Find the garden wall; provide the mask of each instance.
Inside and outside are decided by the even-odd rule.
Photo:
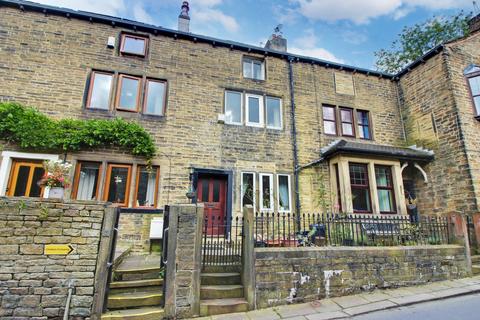
[[[434,246],[396,247],[336,247],[320,248],[316,247],[290,248],[255,248],[256,307],[261,308],[292,303],[298,303],[328,297],[348,295],[370,290],[417,285],[432,281],[437,281],[464,277],[469,275],[467,260],[464,247],[456,245],[438,245]]]
[[[108,260],[112,229],[116,211],[103,202],[83,201],[65,201],[49,199],[25,198],[10,198],[0,197],[0,318],[29,318],[42,319],[63,317],[69,285],[73,286],[69,320],[87,318],[96,319],[101,307],[106,280],[106,265]],[[45,255],[45,246],[49,244],[69,244],[74,250],[69,254]]]

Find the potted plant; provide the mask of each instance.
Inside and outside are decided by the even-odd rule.
[[[408,197],[406,199],[407,208],[410,210],[414,210],[417,206],[417,199],[412,197],[410,194],[411,193],[408,193]]]
[[[72,166],[68,163],[60,160],[48,160],[43,162],[43,166],[46,172],[38,183],[42,187],[49,187],[48,198],[62,199],[64,195],[64,189],[69,187],[68,177]]]

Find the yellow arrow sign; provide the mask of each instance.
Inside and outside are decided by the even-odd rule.
[[[44,254],[47,255],[67,255],[73,251],[73,247],[69,244],[60,244],[62,245],[56,244],[46,244],[44,248]]]

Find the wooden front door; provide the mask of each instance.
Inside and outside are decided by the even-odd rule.
[[[37,184],[44,174],[44,169],[41,162],[32,162],[19,160],[15,160],[13,163],[9,180],[8,187],[6,192],[7,196],[16,196],[37,197],[41,197],[43,194],[43,189]]]
[[[204,212],[207,225],[207,235],[222,235],[225,233],[226,215],[226,188],[227,182],[225,178],[214,176],[199,177],[197,188],[198,192],[197,197],[197,202],[204,203]]]

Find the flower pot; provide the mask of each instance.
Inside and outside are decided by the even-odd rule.
[[[410,210],[412,210],[416,208],[418,206],[415,204],[407,204],[407,208]]]
[[[64,193],[64,188],[60,187],[51,187],[49,191],[48,198],[57,199],[63,199]]]

